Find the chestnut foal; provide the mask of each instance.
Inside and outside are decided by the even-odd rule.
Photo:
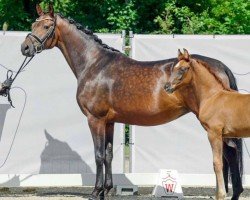
[[[216,176],[216,199],[220,200],[225,198],[226,194],[223,176],[223,164],[222,160],[223,146],[223,140],[227,140],[226,138],[250,137],[250,108],[249,104],[250,100],[250,95],[246,94],[241,94],[231,89],[226,85],[222,81],[217,75],[210,70],[206,63],[191,58],[187,50],[184,49],[184,55],[179,51],[178,60],[180,61],[173,67],[171,75],[168,82],[165,87],[167,92],[173,95],[179,90],[183,90],[188,89],[188,91],[193,90],[196,101],[196,106],[190,108],[196,115],[202,125],[207,132],[209,141],[212,148],[214,169]]]

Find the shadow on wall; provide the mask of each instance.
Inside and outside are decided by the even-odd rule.
[[[71,149],[71,147],[65,142],[60,141],[54,138],[45,130],[45,134],[47,141],[45,148],[42,153],[41,156],[41,165],[40,169],[39,174],[74,174],[93,173],[90,167],[84,162],[79,154]]]
[[[6,116],[8,109],[10,109],[11,105],[10,107],[10,104],[0,104],[0,142],[2,137],[3,131],[3,129]]]
[[[9,180],[5,182],[0,184],[0,187],[19,187],[20,185],[21,180],[20,182],[20,176],[18,175],[14,175],[13,178],[12,178]]]

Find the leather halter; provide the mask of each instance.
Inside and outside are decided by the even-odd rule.
[[[41,38],[40,38],[34,34],[32,32],[27,35],[27,36],[25,37],[30,39],[33,46],[35,50],[35,54],[40,53],[44,50],[44,45],[47,40],[52,37],[54,37],[55,29],[56,25],[56,21],[57,17],[55,15],[55,20],[51,19],[52,18],[36,19],[36,22],[38,22],[46,20],[50,20],[54,22],[55,23],[51,26],[49,28],[45,35]],[[35,45],[33,41],[29,38],[31,37],[35,39],[35,40],[38,44],[39,45]],[[53,41],[52,41],[50,45],[51,47],[51,45]]]

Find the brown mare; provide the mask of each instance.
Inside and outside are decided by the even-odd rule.
[[[193,97],[192,93],[188,93],[182,96],[181,94],[175,96],[167,94],[163,88],[168,79],[171,66],[178,59],[173,59],[151,62],[140,62],[129,58],[118,51],[102,43],[100,39],[89,30],[76,23],[71,19],[65,19],[61,14],[54,14],[52,5],[48,13],[44,13],[38,4],[37,11],[39,18],[32,24],[32,33],[28,35],[21,47],[23,55],[27,56],[31,56],[45,49],[50,49],[56,46],[60,49],[77,79],[78,85],[76,98],[80,108],[87,118],[94,142],[96,166],[96,179],[95,188],[90,199],[96,199],[104,196],[104,191],[108,192],[113,186],[111,165],[113,154],[113,135],[115,122],[148,126],[166,123],[178,118],[186,113],[190,112],[188,105],[193,103]],[[242,191],[241,178],[238,162],[237,154],[235,149],[225,145],[227,150],[233,153],[227,158],[231,171],[233,171],[232,177],[234,188],[234,194],[237,198]],[[196,55],[201,59],[212,64],[212,71],[220,76],[226,84],[230,84],[232,88],[237,89],[234,77],[229,69],[218,60]],[[239,150],[241,147],[241,140],[234,140]],[[103,166],[105,166],[105,178],[103,171]]]
[[[165,88],[168,92],[174,95],[179,90],[193,90],[196,100],[196,105],[191,105],[190,108],[196,115],[202,125],[207,132],[209,141],[212,147],[214,171],[215,170],[217,187],[216,198],[220,200],[225,198],[226,194],[223,176],[223,163],[222,159],[223,145],[223,139],[227,138],[244,137],[250,137],[250,105],[249,107],[250,98],[250,94],[241,94],[228,87],[215,73],[211,71],[207,64],[201,61],[191,58],[186,49],[183,54],[179,51],[178,57],[179,61],[173,68],[169,81],[166,85]]]

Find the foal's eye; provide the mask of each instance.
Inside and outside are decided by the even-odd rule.
[[[49,26],[45,25],[44,24],[44,29],[49,29]]]

